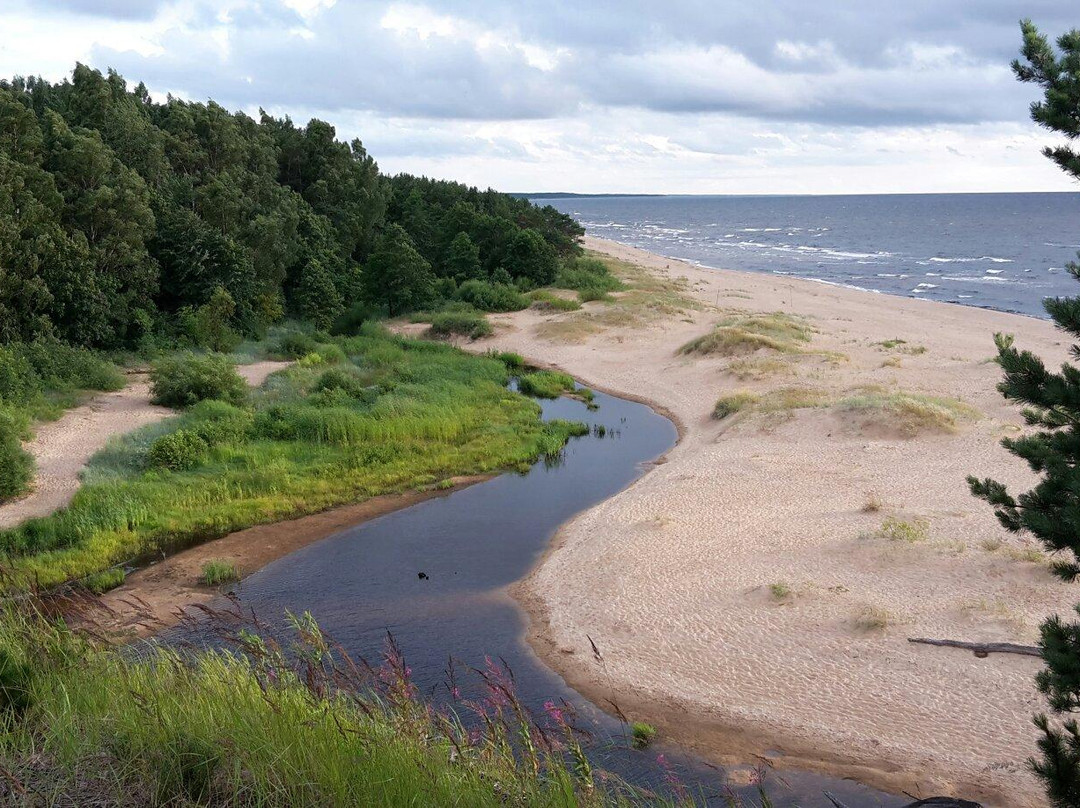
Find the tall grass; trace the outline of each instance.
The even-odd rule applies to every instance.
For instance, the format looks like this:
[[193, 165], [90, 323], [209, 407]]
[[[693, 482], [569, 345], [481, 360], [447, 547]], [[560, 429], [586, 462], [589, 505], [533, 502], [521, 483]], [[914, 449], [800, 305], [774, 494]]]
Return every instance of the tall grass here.
[[10, 609], [0, 619], [0, 723], [0, 748], [9, 782], [28, 784], [44, 804], [127, 804], [251, 806], [405, 806], [428, 805], [493, 806], [589, 806], [674, 805], [674, 801], [638, 795], [619, 781], [592, 769], [569, 705], [550, 703], [541, 715], [532, 715], [518, 699], [510, 671], [494, 662], [477, 674], [483, 695], [438, 709], [425, 702], [411, 681], [409, 668], [391, 638], [381, 663], [372, 667], [351, 659], [307, 616], [293, 618], [293, 644], [287, 651], [248, 625], [226, 637], [240, 653], [198, 652], [186, 653], [148, 644], [141, 654], [122, 653], [25, 609], [18, 613]]
[[[67, 509], [0, 534], [0, 561], [12, 571], [16, 583], [34, 580], [46, 587], [81, 577], [126, 561], [195, 544], [252, 525], [281, 520], [382, 494], [431, 486], [456, 475], [486, 473], [529, 464], [542, 455], [557, 452], [574, 429], [572, 424], [541, 422], [537, 403], [506, 389], [508, 366], [497, 359], [471, 356], [444, 344], [395, 337], [364, 325], [361, 335], [334, 342], [348, 361], [335, 368], [343, 377], [328, 378], [327, 367], [296, 365], [271, 377], [243, 409], [216, 401], [204, 401], [179, 416], [135, 432], [109, 445], [90, 462], [83, 485]], [[184, 431], [182, 455], [160, 440]]]

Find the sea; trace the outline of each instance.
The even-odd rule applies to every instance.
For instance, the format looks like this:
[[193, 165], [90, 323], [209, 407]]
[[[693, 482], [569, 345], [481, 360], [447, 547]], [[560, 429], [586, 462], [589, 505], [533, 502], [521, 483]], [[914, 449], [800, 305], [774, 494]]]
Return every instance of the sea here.
[[968, 194], [808, 196], [658, 196], [533, 198], [575, 217], [590, 234], [706, 267], [741, 270], [793, 277], [873, 292], [929, 299], [1043, 317], [1043, 298], [1080, 294], [1080, 285], [1065, 268], [1080, 252], [1080, 193]]

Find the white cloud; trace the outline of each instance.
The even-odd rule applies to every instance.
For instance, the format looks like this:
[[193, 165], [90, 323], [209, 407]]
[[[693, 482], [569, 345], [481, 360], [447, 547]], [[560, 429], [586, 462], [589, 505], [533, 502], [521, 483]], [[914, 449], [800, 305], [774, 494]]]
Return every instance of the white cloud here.
[[[784, 192], [1066, 189], [1066, 180], [1037, 152], [1050, 138], [1025, 120], [1034, 89], [1016, 84], [1007, 66], [1020, 38], [1010, 0], [910, 0], [854, 15], [846, 0], [823, 0], [811, 8], [800, 0], [670, 0], [552, 0], [542, 3], [467, 0], [146, 0], [13, 0], [0, 11], [0, 75], [39, 73], [58, 80], [79, 60], [101, 68], [112, 66], [159, 94], [168, 92], [254, 111], [260, 106], [298, 120], [313, 115], [332, 121], [343, 136], [360, 136], [385, 169], [435, 174], [508, 189], [565, 189], [585, 191]], [[1030, 0], [1031, 11], [1052, 33], [1061, 30], [1065, 14], [1056, 0]]]

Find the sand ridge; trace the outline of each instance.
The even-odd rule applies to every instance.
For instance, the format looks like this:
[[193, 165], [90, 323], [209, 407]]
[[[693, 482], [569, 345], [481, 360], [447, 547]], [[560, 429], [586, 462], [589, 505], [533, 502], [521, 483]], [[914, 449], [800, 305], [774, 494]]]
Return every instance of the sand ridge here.
[[[585, 383], [655, 402], [679, 419], [684, 437], [666, 459], [636, 484], [570, 522], [516, 594], [531, 611], [533, 645], [576, 686], [598, 701], [613, 697], [675, 738], [721, 760], [765, 753], [778, 763], [822, 768], [918, 795], [954, 793], [1004, 807], [1045, 805], [1045, 798], [1024, 762], [1035, 750], [1031, 714], [1042, 706], [1032, 682], [1039, 660], [911, 645], [908, 636], [1033, 642], [1042, 617], [1068, 609], [1078, 593], [1052, 577], [1033, 546], [1005, 532], [967, 489], [965, 475], [994, 476], [1022, 489], [1033, 479], [997, 442], [1020, 428], [1020, 415], [997, 394], [992, 333], [1005, 330], [1052, 363], [1066, 359], [1066, 343], [1047, 321], [972, 308], [869, 293], [783, 277], [702, 268], [589, 237], [585, 245], [685, 282], [685, 293], [701, 303], [698, 310], [559, 339], [545, 323], [581, 315], [528, 311], [494, 316], [496, 336], [472, 345], [474, 350], [511, 350], [574, 374]], [[977, 409], [979, 418], [956, 429], [901, 437], [886, 419], [868, 419], [837, 405], [712, 419], [717, 396], [745, 389], [764, 396], [783, 387], [821, 390], [829, 401], [841, 401], [865, 388], [956, 398]], [[732, 361], [764, 357], [681, 356], [678, 348], [730, 314], [775, 311], [804, 318], [814, 331], [806, 352], [757, 378], [738, 378]], [[915, 541], [889, 538], [888, 519], [913, 527]], [[601, 647], [604, 663], [595, 662], [586, 634]]]
[[[68, 411], [55, 421], [39, 425], [33, 438], [25, 447], [35, 460], [36, 468], [32, 491], [25, 497], [0, 505], [0, 529], [12, 528], [29, 518], [45, 516], [69, 503], [80, 486], [80, 474], [90, 458], [112, 438], [175, 414], [174, 410], [152, 404], [150, 385], [143, 374], [138, 374], [121, 390], [97, 395], [84, 404]], [[286, 366], [288, 362], [262, 361], [236, 367], [238, 372], [251, 386], [260, 386], [270, 374]]]

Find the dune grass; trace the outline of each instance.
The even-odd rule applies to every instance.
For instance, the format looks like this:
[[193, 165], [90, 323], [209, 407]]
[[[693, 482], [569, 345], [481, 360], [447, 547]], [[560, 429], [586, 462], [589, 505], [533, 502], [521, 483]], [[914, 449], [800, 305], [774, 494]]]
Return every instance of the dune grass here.
[[929, 432], [947, 433], [956, 431], [962, 424], [977, 419], [980, 414], [975, 408], [958, 399], [870, 387], [866, 387], [839, 401], [836, 407], [840, 412], [859, 417], [866, 426], [876, 424], [899, 433], [906, 438]]
[[531, 716], [516, 698], [511, 674], [492, 663], [482, 680], [486, 694], [473, 703], [452, 702], [452, 709], [431, 709], [412, 682], [407, 664], [392, 642], [373, 669], [350, 659], [306, 616], [292, 618], [294, 639], [288, 651], [247, 627], [228, 635], [242, 653], [180, 651], [149, 644], [137, 654], [126, 653], [70, 631], [62, 622], [8, 609], [0, 618], [0, 754], [8, 781], [30, 783], [36, 804], [261, 806], [265, 808], [442, 805], [541, 808], [587, 806], [676, 805], [676, 799], [640, 795], [592, 768], [568, 707], [551, 703], [545, 714]]
[[[83, 485], [67, 509], [0, 533], [0, 562], [11, 573], [14, 586], [35, 579], [43, 587], [77, 579], [127, 561], [196, 544], [249, 526], [285, 519], [382, 494], [431, 486], [449, 477], [523, 467], [544, 454], [559, 450], [576, 425], [540, 422], [538, 404], [506, 389], [510, 371], [501, 360], [471, 356], [444, 344], [396, 337], [367, 325], [360, 336], [335, 340], [346, 361], [335, 366], [298, 364], [273, 375], [243, 408], [207, 400], [181, 415], [137, 431], [109, 445], [90, 462]], [[198, 450], [175, 470], [151, 463], [152, 449], [159, 440], [182, 430]]]
[[732, 315], [721, 320], [712, 331], [683, 345], [678, 352], [685, 354], [719, 355], [728, 356], [752, 353], [759, 350], [766, 349], [782, 353], [799, 353], [811, 339], [813, 331], [804, 320], [779, 312], [768, 313]]
[[830, 404], [830, 395], [827, 391], [816, 388], [797, 386], [786, 386], [758, 393], [740, 391], [720, 397], [714, 407], [713, 418], [721, 419], [737, 412], [749, 410], [766, 413], [789, 412], [793, 410], [821, 407]]

